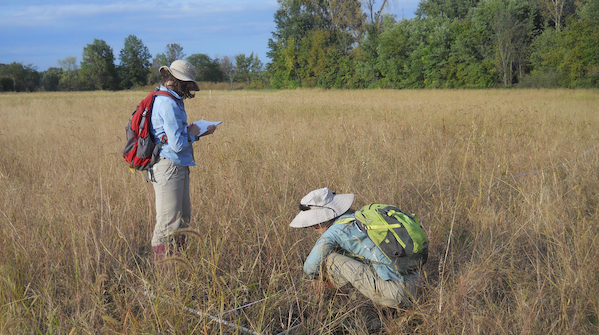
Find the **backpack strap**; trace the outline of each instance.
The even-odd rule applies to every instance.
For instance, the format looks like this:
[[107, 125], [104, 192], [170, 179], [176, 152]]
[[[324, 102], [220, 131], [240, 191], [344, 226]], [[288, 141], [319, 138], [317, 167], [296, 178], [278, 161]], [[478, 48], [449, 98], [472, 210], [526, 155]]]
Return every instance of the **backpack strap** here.
[[157, 181], [155, 180], [152, 167], [157, 163], [158, 159], [159, 153], [163, 145], [167, 142], [166, 135], [163, 135], [160, 142], [155, 146], [152, 155], [151, 160], [149, 164], [149, 168], [147, 169], [148, 173], [146, 175], [146, 182], [151, 181], [149, 182], [153, 182]]
[[[352, 258], [368, 265], [373, 265], [375, 264], [387, 266], [393, 268], [393, 265], [380, 262], [368, 259], [361, 255], [352, 253], [342, 249], [341, 250], [337, 252], [345, 256]], [[345, 219], [340, 219], [334, 222], [334, 224], [348, 224], [357, 221], [353, 218], [343, 218]], [[356, 240], [362, 244], [362, 240], [360, 238]]]
[[174, 100], [176, 100], [176, 98], [171, 94], [167, 91], [163, 91], [158, 88], [156, 88], [154, 94], [154, 96], [159, 95], [168, 96], [172, 98]]
[[[151, 160], [148, 166], [146, 177], [146, 181], [154, 182], [155, 180], [152, 167], [157, 163], [159, 154], [161, 149], [164, 144], [168, 142], [168, 139], [165, 133], [162, 137], [160, 142], [155, 146], [153, 151]], [[162, 91], [157, 87], [154, 92], [152, 102], [149, 108], [151, 112], [153, 107], [154, 101], [157, 95], [167, 96], [171, 98], [176, 101], [175, 97], [167, 91]], [[142, 125], [146, 116], [146, 112], [144, 111], [142, 122]]]
[[347, 224], [352, 222], [356, 220], [353, 218], [342, 218], [344, 219], [340, 219], [334, 222], [334, 224]]
[[[152, 103], [150, 106], [150, 109], [153, 108], [153, 104], [155, 99], [157, 95], [167, 96], [171, 98], [176, 101], [176, 99], [172, 94], [167, 91], [163, 91], [161, 90], [157, 87], [155, 90]], [[164, 143], [168, 142], [168, 138], [166, 138], [166, 133], [161, 139], [161, 141], [159, 145], [161, 148]], [[159, 148], [157, 152], [155, 148], [155, 150], [153, 154], [154, 155], [155, 153], [159, 152], [160, 148]], [[154, 162], [155, 159], [154, 156], [152, 157], [152, 162]], [[150, 167], [154, 163], [149, 163], [151, 164]]]
[[160, 151], [163, 145], [167, 142], [166, 135], [163, 135], [161, 140], [154, 148], [152, 155], [152, 156], [149, 167], [150, 166], [151, 168], [156, 162], [157, 164], [157, 158]]
[[400, 228], [403, 226], [400, 224], [393, 224], [391, 225], [380, 225], [366, 226], [365, 224], [365, 229], [368, 230], [380, 230], [387, 229]]

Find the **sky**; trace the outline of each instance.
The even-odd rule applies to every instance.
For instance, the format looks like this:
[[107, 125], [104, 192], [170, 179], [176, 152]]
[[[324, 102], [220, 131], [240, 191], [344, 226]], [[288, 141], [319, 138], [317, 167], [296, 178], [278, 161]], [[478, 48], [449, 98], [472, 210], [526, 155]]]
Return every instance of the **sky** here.
[[[120, 63], [119, 54], [127, 37], [132, 34], [141, 39], [154, 58], [157, 53], [165, 53], [166, 44], [178, 43], [187, 57], [196, 53], [206, 54], [212, 58], [254, 53], [265, 64], [271, 61], [266, 55], [268, 51], [268, 41], [276, 27], [273, 18], [279, 6], [277, 0], [175, 0], [169, 1], [141, 0], [22, 0], [18, 1], [0, 0], [0, 12], [2, 16], [0, 23], [0, 63], [8, 64], [14, 62], [35, 66], [38, 71], [45, 71], [51, 67], [59, 67], [58, 61], [74, 55], [78, 64], [81, 60], [84, 47], [98, 39], [104, 40], [112, 49], [116, 65]], [[406, 19], [413, 18], [420, 0], [393, 0], [387, 12]]]

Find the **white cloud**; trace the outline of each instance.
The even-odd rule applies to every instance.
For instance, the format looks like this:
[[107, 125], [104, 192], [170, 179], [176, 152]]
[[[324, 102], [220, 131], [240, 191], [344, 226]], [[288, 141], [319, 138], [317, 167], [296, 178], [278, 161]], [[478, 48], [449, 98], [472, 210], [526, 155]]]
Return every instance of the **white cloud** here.
[[127, 15], [144, 17], [148, 20], [148, 24], [152, 24], [151, 20], [163, 18], [172, 19], [183, 19], [207, 17], [229, 13], [251, 11], [275, 11], [278, 6], [277, 2], [272, 0], [257, 0], [253, 1], [243, 0], [236, 0], [223, 2], [216, 0], [174, 1], [169, 2], [153, 0], [151, 1], [123, 1], [82, 3], [76, 2], [71, 3], [60, 1], [55, 4], [48, 2], [41, 4], [29, 4], [21, 2], [14, 4], [6, 4], [0, 5], [0, 10], [3, 14], [3, 18], [0, 22], [0, 27], [15, 27], [32, 28], [54, 26], [69, 26], [69, 21], [78, 21], [85, 18], [96, 17], [101, 17], [105, 20], [110, 21], [123, 15]]

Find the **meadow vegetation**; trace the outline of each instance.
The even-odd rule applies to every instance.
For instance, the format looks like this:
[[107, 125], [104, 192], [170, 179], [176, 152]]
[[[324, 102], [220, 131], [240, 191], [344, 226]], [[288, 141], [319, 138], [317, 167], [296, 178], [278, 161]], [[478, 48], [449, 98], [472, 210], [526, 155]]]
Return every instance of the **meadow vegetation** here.
[[[355, 208], [374, 202], [391, 203], [418, 215], [430, 239], [429, 261], [423, 268], [424, 286], [414, 307], [395, 311], [379, 310], [387, 334], [599, 334], [599, 211], [599, 90], [369, 90], [347, 91], [304, 89], [276, 91], [203, 91], [185, 104], [190, 119], [224, 120], [214, 135], [203, 138], [195, 147], [196, 166], [191, 171], [192, 221], [188, 235], [191, 243], [183, 255], [163, 262], [159, 273], [152, 264], [150, 242], [154, 221], [154, 191], [139, 172], [131, 173], [122, 157], [124, 126], [145, 91], [0, 94], [0, 334], [129, 334], [162, 332], [212, 334], [236, 332], [231, 328], [185, 310], [184, 306], [216, 316], [240, 306], [268, 297], [265, 301], [225, 314], [221, 318], [261, 333], [277, 334], [302, 322], [299, 334], [343, 334], [342, 320], [362, 324], [358, 310], [370, 304], [349, 288], [328, 294], [327, 299], [317, 300], [302, 272], [302, 263], [317, 237], [313, 230], [293, 230], [287, 225], [298, 212], [297, 202], [309, 191], [328, 185], [333, 191], [356, 194]], [[564, 166], [514, 178], [518, 174], [554, 167], [568, 161]]]

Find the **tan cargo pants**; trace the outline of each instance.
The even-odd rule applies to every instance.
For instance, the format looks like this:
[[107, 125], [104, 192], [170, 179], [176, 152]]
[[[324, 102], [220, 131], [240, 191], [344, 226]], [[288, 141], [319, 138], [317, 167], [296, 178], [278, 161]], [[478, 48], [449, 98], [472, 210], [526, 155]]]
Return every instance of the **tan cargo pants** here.
[[391, 307], [411, 305], [411, 299], [415, 298], [420, 276], [417, 272], [403, 276], [405, 283], [383, 280], [377, 275], [373, 268], [364, 263], [349, 257], [336, 253], [332, 253], [326, 257], [324, 264], [327, 278], [335, 287], [339, 288], [349, 283], [361, 293], [379, 305]]
[[152, 183], [155, 191], [156, 213], [156, 223], [151, 243], [152, 246], [155, 246], [174, 243], [173, 232], [179, 229], [189, 227], [191, 212], [191, 207], [189, 189], [189, 167], [185, 166], [181, 166], [168, 159], [162, 158], [152, 167], [153, 177]]

